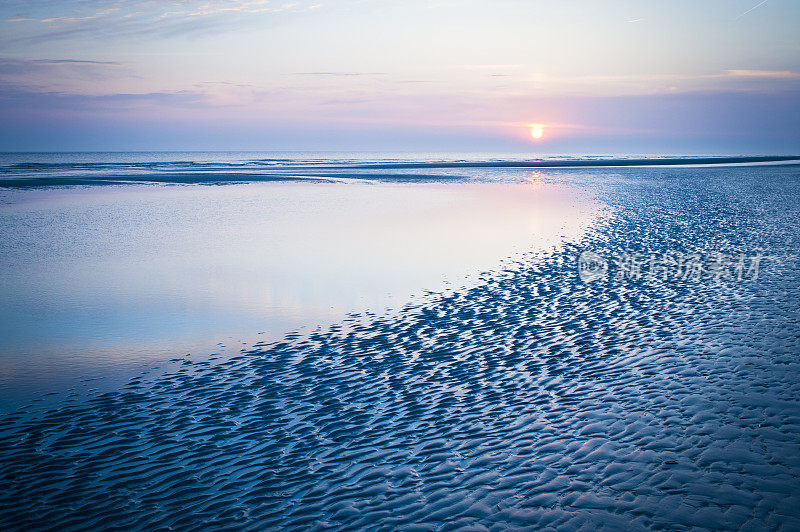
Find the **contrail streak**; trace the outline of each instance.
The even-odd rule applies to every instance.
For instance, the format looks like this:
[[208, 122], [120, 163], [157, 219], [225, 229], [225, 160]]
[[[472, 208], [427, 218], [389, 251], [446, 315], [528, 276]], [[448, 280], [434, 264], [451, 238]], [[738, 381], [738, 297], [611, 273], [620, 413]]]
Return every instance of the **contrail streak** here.
[[762, 1], [746, 11], [740, 14], [735, 20], [737, 20], [764, 4], [769, 0], [762, 0]]

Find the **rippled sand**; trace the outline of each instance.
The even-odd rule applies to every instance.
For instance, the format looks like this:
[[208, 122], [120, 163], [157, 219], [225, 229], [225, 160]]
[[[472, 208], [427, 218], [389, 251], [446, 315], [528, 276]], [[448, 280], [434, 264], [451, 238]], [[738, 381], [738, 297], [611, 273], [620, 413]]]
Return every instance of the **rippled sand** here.
[[[518, 528], [575, 530], [616, 529], [799, 529], [800, 525], [800, 331], [798, 257], [800, 238], [800, 172], [797, 167], [695, 169], [689, 168], [551, 172], [540, 179], [581, 186], [601, 196], [612, 214], [581, 240], [550, 256], [533, 256], [511, 269], [486, 273], [481, 285], [446, 295], [433, 295], [393, 316], [364, 316], [307, 337], [296, 336], [220, 362], [185, 362], [180, 371], [150, 380], [136, 378], [123, 389], [45, 413], [22, 413], [5, 418], [1, 428], [2, 528], [170, 528], [476, 530]], [[624, 252], [765, 253], [758, 279], [611, 278], [586, 284], [577, 277], [577, 257], [585, 249], [610, 257]]]

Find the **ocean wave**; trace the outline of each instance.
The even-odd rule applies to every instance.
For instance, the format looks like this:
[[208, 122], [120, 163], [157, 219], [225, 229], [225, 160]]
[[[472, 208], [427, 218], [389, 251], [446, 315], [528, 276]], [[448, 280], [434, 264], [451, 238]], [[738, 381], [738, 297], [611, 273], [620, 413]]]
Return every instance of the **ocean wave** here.
[[[624, 167], [761, 164], [795, 164], [800, 162], [800, 156], [675, 157], [627, 158], [607, 158], [588, 156], [579, 158], [554, 157], [545, 159], [516, 160], [504, 159], [441, 159], [413, 160], [397, 158], [337, 158], [311, 157], [216, 160], [82, 161], [45, 160], [41, 161], [11, 161], [0, 158], [0, 188], [33, 188], [78, 185], [84, 186], [132, 183], [217, 184], [255, 182], [312, 180], [323, 181], [355, 179], [405, 182], [471, 180], [493, 178], [469, 172], [478, 170], [495, 171], [514, 169], [604, 168]], [[52, 159], [55, 155], [36, 155]]]

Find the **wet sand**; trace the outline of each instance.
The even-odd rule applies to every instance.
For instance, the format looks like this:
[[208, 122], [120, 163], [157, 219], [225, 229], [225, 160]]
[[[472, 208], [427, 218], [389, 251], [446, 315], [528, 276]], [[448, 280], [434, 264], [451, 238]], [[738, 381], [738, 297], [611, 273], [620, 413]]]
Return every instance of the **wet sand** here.
[[[799, 277], [796, 252], [800, 247], [800, 171], [795, 167], [564, 170], [539, 175], [540, 180], [590, 189], [609, 206], [609, 216], [556, 253], [526, 257], [517, 267], [488, 272], [477, 286], [426, 298], [391, 315], [362, 316], [307, 336], [292, 336], [218, 362], [187, 360], [180, 369], [155, 379], [134, 379], [122, 389], [41, 413], [22, 413], [4, 418], [0, 432], [0, 478], [4, 478], [0, 526], [19, 528], [157, 528], [317, 529], [496, 530], [512, 528], [573, 530], [702, 529], [800, 529], [800, 363]], [[758, 276], [620, 275], [584, 283], [577, 273], [578, 257], [587, 250], [604, 257], [686, 254], [739, 256], [764, 253]]]

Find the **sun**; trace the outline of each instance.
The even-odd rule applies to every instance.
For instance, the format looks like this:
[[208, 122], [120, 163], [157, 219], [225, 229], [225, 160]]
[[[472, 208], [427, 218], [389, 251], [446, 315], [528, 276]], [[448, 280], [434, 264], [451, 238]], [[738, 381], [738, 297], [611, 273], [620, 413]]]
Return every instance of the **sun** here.
[[544, 124], [531, 124], [530, 126], [531, 130], [531, 134], [532, 138], [537, 139], [539, 139], [543, 137], [544, 131]]

